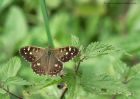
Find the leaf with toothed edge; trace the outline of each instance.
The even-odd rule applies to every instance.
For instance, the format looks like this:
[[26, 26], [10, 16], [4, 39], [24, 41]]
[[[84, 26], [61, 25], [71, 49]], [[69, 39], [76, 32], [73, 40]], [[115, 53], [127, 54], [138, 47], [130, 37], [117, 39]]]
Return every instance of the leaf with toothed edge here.
[[66, 62], [70, 60], [79, 53], [79, 49], [73, 46], [69, 46], [62, 48], [54, 49], [48, 48], [44, 48], [33, 46], [26, 46], [20, 49], [20, 53], [23, 57], [27, 61], [32, 63], [32, 68], [34, 72], [40, 75], [44, 74], [44, 75], [46, 74], [54, 76], [60, 74], [62, 72], [63, 66], [63, 62]]

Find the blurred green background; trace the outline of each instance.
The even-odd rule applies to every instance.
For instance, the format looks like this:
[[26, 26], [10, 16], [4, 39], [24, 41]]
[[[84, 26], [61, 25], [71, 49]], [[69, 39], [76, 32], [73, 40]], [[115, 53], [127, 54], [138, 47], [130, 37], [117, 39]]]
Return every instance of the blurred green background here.
[[[140, 6], [140, 0], [46, 0], [47, 9], [49, 16], [49, 21], [50, 29], [54, 44], [56, 48], [65, 46], [70, 45], [71, 39], [71, 35], [74, 35], [78, 37], [83, 45], [86, 46], [92, 42], [99, 41], [112, 45], [121, 50], [121, 51], [116, 54], [112, 56], [108, 55], [103, 57], [98, 58], [89, 60], [81, 65], [81, 69], [83, 66], [83, 69], [88, 67], [92, 68], [92, 72], [94, 72], [94, 74], [98, 74], [107, 73], [111, 75], [115, 75], [115, 68], [113, 68], [112, 64], [117, 64], [119, 59], [130, 67], [136, 64], [139, 64], [140, 56], [140, 12], [139, 14]], [[4, 64], [11, 58], [15, 56], [21, 57], [17, 51], [22, 47], [26, 45], [34, 45], [42, 47], [48, 47], [48, 42], [42, 13], [39, 0], [0, 0], [0, 65]], [[27, 86], [12, 87], [11, 90], [14, 93], [22, 96], [26, 99], [57, 99], [60, 95], [61, 91], [54, 85], [42, 90], [38, 89], [36, 93], [31, 95], [24, 91]], [[135, 97], [126, 97], [114, 95], [100, 95], [93, 93], [88, 95], [84, 90], [79, 89], [77, 96], [70, 99], [140, 99], [140, 95], [135, 95]], [[44, 76], [40, 76], [35, 74], [31, 69], [28, 64], [21, 58], [21, 67], [17, 75], [31, 82], [38, 82], [44, 80]], [[132, 85], [137, 89], [136, 93], [140, 93], [140, 85], [140, 79]], [[15, 98], [11, 96], [11, 99], [15, 99]], [[69, 65], [70, 63], [66, 63]]]

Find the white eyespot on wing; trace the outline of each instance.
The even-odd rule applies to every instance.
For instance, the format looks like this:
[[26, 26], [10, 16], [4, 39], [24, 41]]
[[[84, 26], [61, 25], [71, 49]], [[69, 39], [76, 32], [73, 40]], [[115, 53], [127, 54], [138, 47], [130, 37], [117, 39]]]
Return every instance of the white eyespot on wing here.
[[40, 63], [37, 63], [38, 66], [40, 66]]
[[23, 50], [25, 51], [27, 49], [24, 48]]
[[68, 55], [68, 52], [66, 52], [66, 55]]
[[32, 55], [32, 52], [31, 52], [28, 54]]
[[55, 67], [58, 67], [58, 64], [55, 64]]
[[73, 55], [73, 53], [70, 54]]
[[30, 48], [30, 47], [28, 47], [27, 49], [29, 52]]
[[27, 54], [25, 51], [24, 54]]
[[71, 47], [69, 47], [69, 51], [71, 51]]

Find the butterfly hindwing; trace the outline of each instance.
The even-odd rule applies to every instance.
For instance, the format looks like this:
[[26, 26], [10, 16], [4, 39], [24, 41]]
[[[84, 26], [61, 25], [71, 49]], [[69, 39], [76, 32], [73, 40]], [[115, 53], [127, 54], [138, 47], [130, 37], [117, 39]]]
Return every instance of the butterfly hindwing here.
[[62, 62], [60, 61], [52, 54], [49, 56], [46, 54], [44, 55], [40, 58], [40, 59], [35, 62], [32, 63], [32, 68], [34, 72], [40, 75], [45, 74], [43, 75], [47, 74], [52, 75], [56, 75], [62, 70], [63, 66]]
[[36, 47], [32, 46], [26, 46], [20, 49], [20, 53], [23, 57], [24, 58], [28, 61], [31, 62], [33, 62], [39, 59], [44, 53], [45, 49], [43, 48]]
[[50, 57], [50, 60], [49, 64], [51, 68], [50, 69], [48, 73], [48, 74], [52, 75], [56, 75], [60, 73], [62, 71], [63, 67], [63, 63], [53, 55]]

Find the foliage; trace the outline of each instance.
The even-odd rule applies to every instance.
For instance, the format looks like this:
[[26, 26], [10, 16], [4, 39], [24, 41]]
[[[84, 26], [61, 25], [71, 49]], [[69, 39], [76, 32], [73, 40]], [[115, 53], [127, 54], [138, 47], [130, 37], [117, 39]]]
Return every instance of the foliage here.
[[[59, 99], [62, 94], [65, 87], [67, 86], [68, 88], [67, 92], [64, 94], [64, 98], [69, 99], [136, 99], [140, 98], [140, 57], [140, 32], [140, 16], [139, 9], [138, 0], [133, 1], [119, 0], [50, 0], [46, 0], [47, 9], [43, 8], [44, 5], [38, 0], [0, 0], [0, 69], [0, 99], [14, 99], [18, 98], [29, 99]], [[60, 77], [59, 76], [53, 77], [47, 75], [41, 76], [35, 74], [29, 66], [29, 64], [19, 57], [18, 49], [26, 45], [34, 45], [42, 47], [54, 46], [55, 48], [60, 47], [67, 46], [71, 45], [79, 48], [80, 52], [74, 59], [64, 64], [64, 76]], [[66, 86], [62, 89], [59, 90], [56, 86], [61, 83], [65, 83]], [[48, 12], [48, 17], [45, 16], [46, 12]], [[119, 3], [127, 3], [125, 4], [117, 4]], [[41, 9], [44, 9], [42, 14]]]

